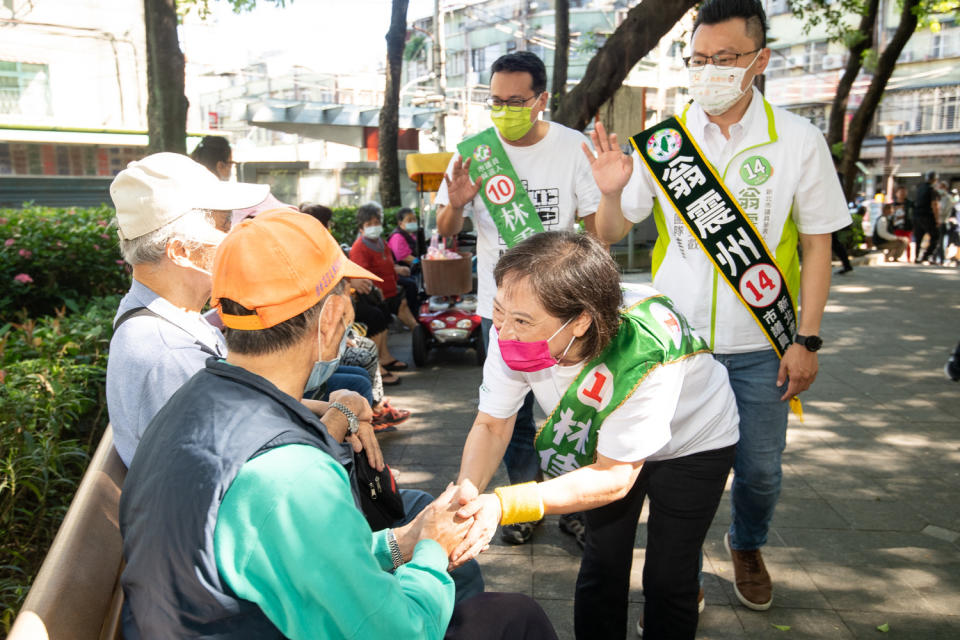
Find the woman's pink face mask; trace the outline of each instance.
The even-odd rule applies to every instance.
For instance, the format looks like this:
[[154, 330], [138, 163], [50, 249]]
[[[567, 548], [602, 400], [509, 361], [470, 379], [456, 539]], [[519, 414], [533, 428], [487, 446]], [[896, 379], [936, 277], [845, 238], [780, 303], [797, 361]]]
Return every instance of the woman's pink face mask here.
[[511, 370], [525, 372], [534, 372], [546, 369], [558, 364], [559, 360], [563, 358], [574, 342], [576, 336], [573, 336], [561, 355], [557, 358], [553, 357], [550, 351], [549, 342], [572, 321], [568, 320], [552, 335], [548, 339], [528, 342], [516, 340], [506, 340], [500, 337], [498, 328], [498, 345], [504, 361]]

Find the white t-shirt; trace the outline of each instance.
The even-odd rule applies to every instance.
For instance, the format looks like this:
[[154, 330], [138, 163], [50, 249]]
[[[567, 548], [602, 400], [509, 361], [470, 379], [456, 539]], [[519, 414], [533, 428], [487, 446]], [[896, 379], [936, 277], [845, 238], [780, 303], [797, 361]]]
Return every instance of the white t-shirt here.
[[[734, 445], [739, 438], [736, 402], [725, 368], [707, 352], [654, 368], [626, 401], [605, 419], [599, 432], [597, 450], [606, 457], [625, 462], [666, 460]], [[479, 394], [479, 410], [496, 418], [509, 418], [517, 413], [527, 393], [532, 390], [540, 406], [547, 415], [552, 412], [585, 363], [568, 366], [556, 366], [537, 372], [516, 372], [507, 367], [500, 353], [495, 329], [491, 328], [490, 341]], [[646, 286], [652, 296], [657, 293]]]
[[[581, 148], [581, 144], [589, 141], [582, 133], [549, 121], [549, 129], [543, 139], [531, 146], [523, 147], [513, 145], [499, 137], [511, 163], [537, 210], [545, 231], [569, 230], [574, 228], [577, 217], [585, 217], [596, 212], [601, 195], [594, 180], [590, 166]], [[498, 259], [507, 248], [479, 194], [465, 207], [464, 214], [474, 219], [477, 230], [478, 315], [492, 319], [494, 297], [496, 288], [493, 272]], [[446, 185], [443, 181], [436, 199], [437, 208], [449, 203]], [[455, 153], [447, 170], [449, 176], [452, 172], [452, 165], [458, 157]]]

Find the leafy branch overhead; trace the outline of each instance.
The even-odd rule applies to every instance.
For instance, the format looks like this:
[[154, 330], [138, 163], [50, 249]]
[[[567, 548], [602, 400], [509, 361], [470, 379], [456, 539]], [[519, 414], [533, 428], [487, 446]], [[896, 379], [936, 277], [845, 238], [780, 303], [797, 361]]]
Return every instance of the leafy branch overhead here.
[[[201, 19], [207, 19], [211, 13], [211, 0], [177, 0], [178, 6], [178, 15], [182, 18], [195, 10]], [[233, 12], [237, 14], [253, 10], [256, 6], [258, 0], [222, 0], [229, 4]], [[281, 8], [286, 6], [288, 0], [268, 0], [273, 4]], [[216, 2], [220, 0], [212, 0]], [[292, 3], [293, 0], [288, 1]]]

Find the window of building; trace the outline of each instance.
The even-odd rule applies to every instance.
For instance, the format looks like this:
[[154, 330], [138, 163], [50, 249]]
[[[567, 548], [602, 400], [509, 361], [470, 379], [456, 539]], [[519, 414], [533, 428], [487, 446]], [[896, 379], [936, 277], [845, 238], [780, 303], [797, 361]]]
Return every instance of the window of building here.
[[[902, 122], [901, 132], [905, 134], [913, 134], [943, 132], [954, 132], [960, 130], [960, 118], [958, 112], [960, 105], [960, 84], [951, 86], [926, 88], [917, 90], [890, 92], [885, 97], [878, 114], [877, 122]], [[879, 125], [874, 128], [874, 135], [883, 135]]]
[[463, 75], [465, 71], [466, 52], [462, 51], [457, 51], [446, 56], [446, 75], [449, 77], [454, 77]]
[[778, 15], [790, 12], [788, 0], [768, 0], [766, 12], [768, 16]]
[[[542, 45], [536, 44], [532, 44], [528, 43], [527, 50], [532, 53], [533, 53], [542, 60], [547, 59], [546, 54], [546, 49]], [[551, 53], [551, 60], [552, 58], [552, 51]]]
[[805, 57], [806, 69], [808, 73], [817, 73], [823, 70], [822, 60], [827, 51], [829, 45], [826, 41], [808, 43], [805, 48]]
[[479, 72], [486, 68], [485, 48], [471, 49], [471, 63], [470, 70]]
[[48, 65], [8, 61], [0, 61], [0, 114], [17, 115], [32, 115], [47, 116], [52, 115], [51, 108]]
[[939, 128], [944, 131], [952, 131], [957, 129], [957, 107], [958, 99], [956, 89], [951, 94], [943, 97], [940, 107], [939, 122]]

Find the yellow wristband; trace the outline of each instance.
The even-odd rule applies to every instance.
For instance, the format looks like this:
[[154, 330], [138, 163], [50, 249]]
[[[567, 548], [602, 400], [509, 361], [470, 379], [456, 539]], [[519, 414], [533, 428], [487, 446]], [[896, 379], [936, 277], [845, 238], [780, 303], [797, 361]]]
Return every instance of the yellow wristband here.
[[526, 522], [532, 522], [540, 520], [544, 514], [544, 507], [537, 482], [532, 481], [526, 483], [496, 488], [495, 493], [500, 500], [502, 517], [499, 523], [503, 525]]

